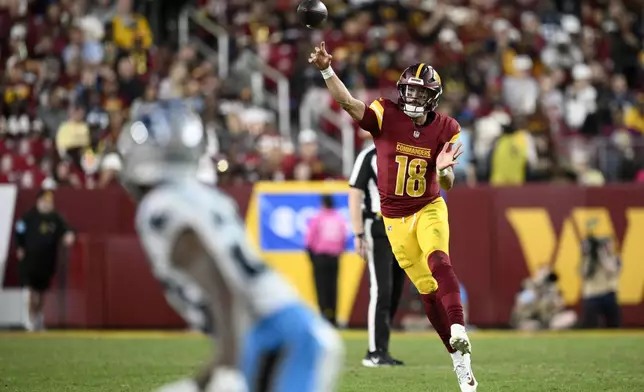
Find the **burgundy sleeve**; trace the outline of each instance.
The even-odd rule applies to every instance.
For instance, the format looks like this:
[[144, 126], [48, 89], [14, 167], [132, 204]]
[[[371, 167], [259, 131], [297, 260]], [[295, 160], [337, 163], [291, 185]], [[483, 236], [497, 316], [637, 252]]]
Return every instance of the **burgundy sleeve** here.
[[365, 103], [365, 112], [362, 119], [358, 123], [359, 126], [370, 133], [375, 137], [381, 134], [381, 130], [382, 124], [382, 120], [384, 113], [384, 108], [381, 103], [382, 102], [382, 98], [378, 100], [375, 100], [370, 104]]
[[458, 142], [458, 137], [459, 139], [461, 127], [460, 126], [456, 120], [452, 119], [452, 120], [446, 134], [445, 142], [450, 142], [448, 143], [454, 144]]
[[442, 133], [440, 139], [439, 137], [440, 142], [436, 150], [441, 152], [446, 143], [454, 144], [458, 142], [458, 139], [460, 135], [460, 130], [461, 128], [457, 121], [451, 118], [449, 118], [447, 123], [443, 129]]

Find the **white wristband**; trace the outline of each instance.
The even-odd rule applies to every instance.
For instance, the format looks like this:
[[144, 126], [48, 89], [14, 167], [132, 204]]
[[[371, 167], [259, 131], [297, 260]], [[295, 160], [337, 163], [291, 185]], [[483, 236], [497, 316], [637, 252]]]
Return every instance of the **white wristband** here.
[[329, 67], [323, 70], [321, 70], [321, 73], [324, 79], [326, 80], [330, 78], [335, 74], [331, 66], [329, 66]]
[[449, 171], [449, 169], [445, 168], [446, 169], [437, 170], [437, 173], [439, 177], [444, 177], [448, 175]]

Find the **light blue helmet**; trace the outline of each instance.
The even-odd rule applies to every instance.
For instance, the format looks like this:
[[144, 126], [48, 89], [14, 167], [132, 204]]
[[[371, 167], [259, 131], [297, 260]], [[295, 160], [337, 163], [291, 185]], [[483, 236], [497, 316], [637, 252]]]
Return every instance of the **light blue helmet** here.
[[205, 151], [205, 134], [201, 117], [180, 101], [160, 101], [148, 110], [138, 114], [125, 126], [118, 139], [117, 146], [122, 159], [123, 166], [120, 175], [120, 180], [129, 191], [134, 187], [147, 187], [156, 185], [163, 182], [187, 178], [195, 178], [199, 160]]

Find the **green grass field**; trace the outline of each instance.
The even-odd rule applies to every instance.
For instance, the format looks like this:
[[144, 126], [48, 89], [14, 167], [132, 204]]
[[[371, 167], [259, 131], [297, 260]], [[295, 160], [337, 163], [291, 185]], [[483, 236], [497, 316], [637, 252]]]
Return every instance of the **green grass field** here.
[[[110, 392], [125, 391], [148, 392], [157, 386], [190, 374], [209, 355], [210, 343], [197, 335], [173, 333], [107, 332], [51, 332], [30, 335], [12, 332], [0, 333], [0, 391], [23, 392]], [[644, 332], [631, 331], [615, 333], [601, 332], [525, 335], [508, 332], [472, 332], [474, 370], [479, 382], [479, 392], [509, 391], [514, 392], [552, 392], [567, 391], [590, 392], [644, 392]], [[400, 368], [367, 369], [360, 366], [366, 343], [366, 333], [357, 331], [343, 332], [348, 351], [347, 362], [340, 388], [343, 392], [459, 392], [451, 366], [451, 360], [433, 333], [411, 334], [396, 334], [392, 341], [392, 353], [407, 362], [407, 366]]]

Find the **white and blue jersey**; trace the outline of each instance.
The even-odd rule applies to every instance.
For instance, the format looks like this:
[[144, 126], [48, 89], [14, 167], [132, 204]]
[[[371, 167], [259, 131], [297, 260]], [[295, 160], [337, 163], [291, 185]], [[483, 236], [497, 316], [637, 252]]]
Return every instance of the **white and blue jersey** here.
[[[211, 316], [219, 306], [220, 299], [206, 296], [196, 281], [172, 265], [171, 257], [177, 237], [186, 230], [192, 230], [210, 255], [220, 274], [233, 290], [233, 317], [229, 322], [243, 350], [241, 368], [245, 375], [250, 391], [301, 392], [330, 392], [335, 390], [335, 383], [342, 361], [342, 346], [336, 332], [316, 314], [302, 303], [293, 287], [277, 273], [264, 264], [247, 239], [244, 226], [238, 214], [235, 203], [226, 195], [195, 180], [188, 180], [154, 189], [141, 201], [136, 218], [136, 227], [154, 275], [164, 287], [167, 300], [190, 325], [206, 332], [211, 331], [212, 323]], [[272, 367], [266, 364], [277, 361], [281, 365]]]

